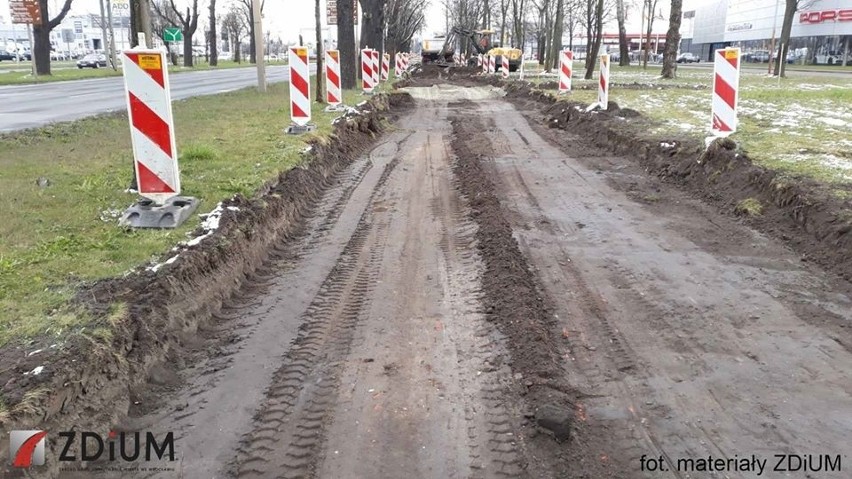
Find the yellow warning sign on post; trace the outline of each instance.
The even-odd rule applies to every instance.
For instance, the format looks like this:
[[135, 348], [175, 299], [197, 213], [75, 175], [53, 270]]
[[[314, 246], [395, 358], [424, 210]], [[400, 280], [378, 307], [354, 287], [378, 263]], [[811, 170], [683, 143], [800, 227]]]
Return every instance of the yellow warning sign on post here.
[[297, 56], [307, 56], [308, 54], [308, 49], [304, 47], [298, 47], [293, 49]]
[[144, 69], [149, 70], [158, 70], [162, 69], [161, 56], [159, 55], [139, 55], [139, 66]]
[[726, 49], [724, 54], [726, 59], [737, 59], [739, 55], [739, 49]]

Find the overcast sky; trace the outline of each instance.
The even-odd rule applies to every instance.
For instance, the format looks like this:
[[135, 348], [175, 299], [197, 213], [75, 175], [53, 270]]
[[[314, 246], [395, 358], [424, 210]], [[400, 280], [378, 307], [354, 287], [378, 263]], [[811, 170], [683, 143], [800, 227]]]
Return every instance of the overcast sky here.
[[[264, 21], [264, 30], [270, 32], [273, 39], [279, 37], [286, 43], [296, 42], [300, 33], [306, 36], [306, 40], [313, 37], [314, 19], [314, 11], [315, 5], [313, 0], [267, 0], [265, 4]], [[429, 35], [444, 29], [444, 17], [441, 5], [441, 0], [431, 0], [431, 4], [427, 10], [426, 15], [427, 24], [424, 34]], [[72, 14], [99, 14], [99, 0], [73, 0], [72, 7]], [[8, 6], [8, 0], [0, 0], [0, 14], [7, 23], [10, 17]], [[638, 12], [631, 12], [628, 31], [639, 30], [638, 19]], [[48, 0], [52, 16], [60, 9], [62, 0]], [[200, 32], [203, 28], [201, 24], [206, 24], [206, 0], [199, 0], [199, 5], [202, 10], [202, 21], [199, 28]], [[219, 0], [216, 7], [221, 11], [225, 11], [231, 0]], [[655, 31], [665, 31], [665, 20], [656, 20]], [[174, 0], [178, 5], [187, 4], [189, 0]], [[663, 4], [669, 2], [659, 2]]]
[[[297, 40], [300, 32], [304, 34], [315, 27], [314, 13], [315, 5], [313, 0], [267, 0], [265, 4], [264, 21], [264, 30], [269, 31], [273, 38], [279, 37], [285, 42], [293, 42]], [[99, 0], [73, 0], [71, 14], [99, 14]], [[428, 31], [435, 28], [443, 28], [443, 18], [440, 0], [432, 0], [432, 4], [427, 11], [427, 23], [431, 23]], [[7, 23], [10, 18], [8, 0], [0, 0], [0, 15]], [[48, 0], [52, 17], [61, 7], [61, 0]], [[229, 0], [220, 0], [217, 4], [217, 10], [226, 11]], [[188, 4], [188, 0], [175, 0], [177, 5]], [[206, 0], [199, 0], [199, 8], [206, 7]], [[206, 16], [206, 8], [203, 8], [202, 18]]]

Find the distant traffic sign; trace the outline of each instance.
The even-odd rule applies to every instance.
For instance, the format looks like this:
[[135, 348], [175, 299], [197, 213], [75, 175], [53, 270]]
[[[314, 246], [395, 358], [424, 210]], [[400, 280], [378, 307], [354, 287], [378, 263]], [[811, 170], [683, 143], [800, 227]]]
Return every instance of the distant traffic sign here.
[[9, 2], [12, 20], [12, 23], [19, 24], [31, 24], [35, 26], [40, 26], [43, 22], [42, 14], [38, 0], [10, 0]]
[[170, 43], [179, 42], [183, 41], [183, 35], [181, 30], [177, 27], [168, 27], [163, 29], [165, 30], [163, 34], [165, 43]]
[[[338, 14], [337, 11], [337, 0], [327, 0], [327, 21], [328, 25], [337, 25]], [[353, 19], [354, 25], [358, 25], [358, 0], [353, 0]]]

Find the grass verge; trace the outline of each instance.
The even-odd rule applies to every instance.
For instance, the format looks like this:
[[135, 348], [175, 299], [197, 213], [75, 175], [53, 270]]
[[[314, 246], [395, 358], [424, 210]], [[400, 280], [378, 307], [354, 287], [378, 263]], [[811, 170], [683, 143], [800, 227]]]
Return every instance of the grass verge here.
[[[136, 197], [123, 192], [131, 180], [132, 156], [126, 114], [112, 114], [0, 136], [0, 224], [0, 344], [47, 333], [60, 337], [70, 329], [86, 325], [90, 318], [66, 305], [82, 282], [119, 275], [164, 254], [200, 224], [197, 216], [176, 230], [127, 230], [117, 227], [116, 218]], [[281, 132], [289, 122], [288, 84], [273, 84], [264, 96], [251, 89], [175, 102], [174, 111], [183, 193], [203, 199], [198, 213], [210, 212], [219, 201], [237, 194], [250, 195], [265, 182], [298, 162], [307, 139], [331, 133], [331, 122], [338, 114], [322, 112], [324, 105], [314, 104], [313, 118], [318, 132], [303, 136], [287, 136]], [[361, 101], [357, 92], [345, 92], [344, 98], [349, 105]]]

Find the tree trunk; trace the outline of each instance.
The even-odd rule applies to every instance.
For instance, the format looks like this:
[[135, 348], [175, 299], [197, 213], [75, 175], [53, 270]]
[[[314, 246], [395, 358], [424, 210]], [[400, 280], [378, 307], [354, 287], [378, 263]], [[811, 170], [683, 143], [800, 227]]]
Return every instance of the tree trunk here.
[[210, 0], [209, 13], [209, 66], [218, 66], [218, 37], [216, 25], [216, 15], [215, 10], [216, 0]]
[[337, 26], [338, 38], [338, 48], [340, 52], [341, 78], [341, 87], [344, 89], [356, 89], [357, 81], [358, 63], [360, 59], [356, 50], [355, 39], [354, 14], [354, 3], [350, 1], [338, 1], [338, 22]]
[[595, 67], [602, 40], [603, 30], [603, 6], [604, 0], [597, 0], [594, 15], [594, 29], [595, 27], [594, 37], [591, 45], [592, 49], [587, 51], [587, 62], [586, 66], [585, 79], [590, 80], [592, 79]]
[[193, 65], [192, 36], [190, 32], [184, 32], [183, 52], [184, 56], [184, 67], [192, 67]]
[[249, 24], [248, 28], [249, 32], [249, 62], [252, 64], [256, 64], [257, 60], [256, 55], [255, 40], [254, 14], [251, 5], [251, 1], [260, 1], [258, 0], [249, 0], [248, 5], [248, 14]]
[[506, 26], [507, 22], [506, 19], [509, 5], [508, 0], [501, 0], [500, 9], [501, 18], [500, 21], [500, 33], [501, 43], [505, 44], [507, 36], [506, 31]]
[[31, 51], [38, 75], [51, 75], [50, 54], [51, 49], [50, 38], [50, 32], [61, 23], [70, 9], [72, 0], [65, 0], [65, 1], [58, 15], [54, 18], [50, 20], [47, 0], [39, 0], [42, 18], [43, 22], [41, 26], [33, 26], [33, 44], [31, 47]]
[[681, 23], [683, 0], [671, 0], [671, 10], [669, 22], [669, 28], [667, 32], [662, 71], [662, 77], [669, 79], [675, 78], [676, 74], [677, 65], [676, 61], [678, 48], [680, 41], [680, 35], [679, 31]]
[[775, 67], [775, 76], [780, 75], [782, 78], [786, 76], [785, 71], [787, 51], [788, 51], [793, 20], [798, 6], [798, 0], [786, 0], [784, 17], [780, 39], [778, 54]]
[[235, 36], [234, 40], [232, 42], [233, 56], [235, 63], [241, 63], [241, 57], [240, 53], [241, 49], [241, 42], [239, 36]]
[[384, 52], [383, 36], [384, 24], [384, 8], [385, 0], [361, 0], [362, 15], [361, 34], [361, 38], [360, 45], [362, 49], [368, 47], [378, 50], [380, 60]]
[[626, 33], [625, 20], [625, 11], [624, 0], [617, 0], [616, 6], [617, 8], [617, 18], [619, 34], [619, 53], [620, 57], [619, 64], [621, 66], [630, 66], [629, 49], [629, 45]]
[[315, 5], [316, 51], [317, 62], [316, 81], [316, 101], [319, 103], [324, 103], [323, 92], [323, 84], [324, 72], [323, 68], [324, 58], [324, 52], [322, 40], [321, 20], [320, 11], [320, 6], [321, 0], [316, 0]]
[[[651, 36], [653, 29], [653, 6], [651, 0], [646, 0], [643, 9], [643, 16], [647, 14], [647, 27], [646, 31], [644, 48], [643, 69], [647, 69], [647, 65], [650, 51]], [[647, 12], [644, 11], [647, 6]]]
[[513, 20], [513, 42], [512, 46], [524, 50], [525, 42], [525, 38], [524, 23], [526, 11], [526, 0], [512, 0]]
[[562, 49], [562, 43], [564, 20], [564, 0], [556, 0], [556, 10], [554, 22], [554, 31], [551, 44], [549, 69], [558, 69], [559, 57], [559, 53]]
[[539, 51], [539, 62], [543, 67], [545, 71], [549, 71], [549, 63], [550, 47], [552, 43], [552, 21], [550, 1], [548, 0], [544, 0], [540, 14], [542, 19], [540, 25], [540, 37], [538, 37], [544, 41], [539, 43], [538, 47]]
[[31, 51], [33, 55], [36, 66], [36, 71], [38, 75], [51, 75], [50, 48], [50, 29], [44, 26], [33, 27], [33, 35], [34, 45]]
[[152, 34], [153, 36], [150, 17], [150, 3], [146, 0], [129, 0], [130, 12], [130, 38], [128, 39], [131, 47], [138, 47], [138, 33], [146, 33], [146, 43], [153, 42]]

